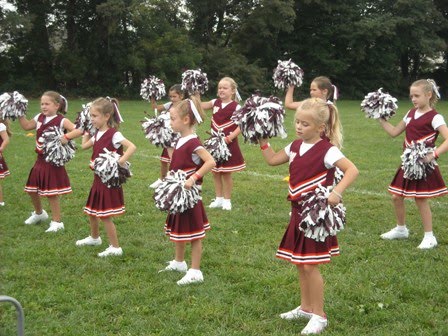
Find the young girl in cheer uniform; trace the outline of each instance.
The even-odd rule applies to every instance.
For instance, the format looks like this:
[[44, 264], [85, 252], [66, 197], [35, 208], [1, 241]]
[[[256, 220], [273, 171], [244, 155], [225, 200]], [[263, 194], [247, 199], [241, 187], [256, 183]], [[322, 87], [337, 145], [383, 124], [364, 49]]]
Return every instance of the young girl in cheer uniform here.
[[[184, 100], [170, 110], [171, 118], [171, 126], [174, 131], [179, 132], [181, 137], [178, 141], [173, 153], [169, 169], [174, 171], [183, 170], [187, 175], [188, 179], [185, 184], [185, 188], [191, 188], [195, 183], [202, 184], [202, 177], [212, 169], [215, 165], [215, 161], [208, 151], [203, 147], [195, 132], [195, 125], [202, 122], [204, 115], [199, 101], [194, 96], [193, 98]], [[168, 215], [165, 226], [165, 232], [175, 244], [175, 257], [164, 270], [169, 271], [174, 271], [187, 272], [185, 276], [176, 283], [179, 285], [184, 285], [203, 281], [203, 275], [200, 268], [202, 253], [202, 240], [205, 236], [205, 232], [210, 229], [210, 226], [204, 208], [202, 201], [201, 199], [193, 208], [180, 213]], [[187, 241], [191, 243], [191, 268], [187, 270], [187, 265], [185, 261], [185, 249]]]
[[[122, 255], [123, 251], [119, 244], [115, 225], [113, 221], [113, 217], [123, 214], [125, 210], [123, 191], [121, 186], [117, 187], [109, 187], [101, 181], [101, 178], [95, 174], [94, 179], [87, 202], [84, 208], [84, 212], [89, 215], [90, 229], [90, 235], [87, 237], [76, 242], [76, 246], [84, 246], [88, 245], [93, 246], [100, 245], [102, 242], [99, 232], [99, 221], [103, 221], [110, 244], [106, 250], [98, 254], [99, 257], [118, 256]], [[90, 108], [90, 113], [92, 125], [98, 130], [92, 139], [88, 133], [83, 136], [82, 145], [83, 150], [93, 147], [91, 162], [91, 168], [95, 159], [106, 150], [116, 152], [121, 155], [118, 163], [123, 166], [135, 151], [136, 147], [133, 143], [126, 139], [118, 129], [119, 124], [122, 120], [118, 108], [118, 102], [115, 98], [99, 98], [94, 101]]]
[[3, 153], [9, 143], [11, 134], [9, 127], [9, 123], [8, 120], [3, 120], [0, 116], [0, 206], [5, 206], [3, 191], [3, 181], [6, 176], [10, 175], [10, 172], [6, 163]]
[[279, 316], [284, 319], [293, 319], [302, 318], [310, 320], [301, 334], [317, 334], [324, 330], [328, 323], [324, 310], [324, 282], [319, 269], [319, 264], [328, 263], [333, 255], [339, 255], [339, 248], [336, 236], [329, 236], [322, 242], [307, 237], [298, 227], [302, 220], [301, 216], [303, 209], [303, 194], [312, 191], [319, 185], [327, 187], [333, 186], [335, 166], [344, 171], [344, 177], [332, 190], [328, 197], [328, 205], [335, 205], [342, 201], [342, 193], [357, 177], [358, 171], [354, 164], [343, 155], [340, 150], [342, 139], [337, 108], [333, 105], [321, 99], [313, 98], [304, 101], [297, 110], [295, 116], [295, 129], [299, 139], [294, 141], [281, 151], [275, 152], [270, 146], [267, 139], [259, 140], [263, 156], [269, 165], [278, 165], [289, 162], [289, 192], [288, 199], [292, 204], [290, 222], [278, 249], [276, 256], [295, 264], [298, 270], [301, 298], [301, 304], [296, 308]]

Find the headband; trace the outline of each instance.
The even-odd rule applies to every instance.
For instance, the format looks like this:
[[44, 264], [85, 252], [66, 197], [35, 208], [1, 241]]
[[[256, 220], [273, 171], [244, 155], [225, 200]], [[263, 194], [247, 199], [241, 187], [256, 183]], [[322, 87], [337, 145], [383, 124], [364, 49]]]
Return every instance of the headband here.
[[435, 81], [431, 79], [427, 79], [427, 82], [430, 83], [438, 99], [442, 98], [441, 97], [440, 92], [439, 94], [438, 88]]
[[116, 103], [111, 97], [107, 96], [106, 99], [110, 101], [113, 105], [114, 109], [114, 119], [118, 124], [124, 122], [124, 121], [119, 111], [118, 105]]
[[239, 89], [235, 89], [235, 95], [236, 99], [238, 102], [242, 100], [241, 96], [238, 90]]
[[191, 111], [192, 111], [195, 118], [198, 123], [199, 124], [203, 122], [203, 121], [195, 105], [191, 99], [187, 99], [187, 100], [189, 103]]

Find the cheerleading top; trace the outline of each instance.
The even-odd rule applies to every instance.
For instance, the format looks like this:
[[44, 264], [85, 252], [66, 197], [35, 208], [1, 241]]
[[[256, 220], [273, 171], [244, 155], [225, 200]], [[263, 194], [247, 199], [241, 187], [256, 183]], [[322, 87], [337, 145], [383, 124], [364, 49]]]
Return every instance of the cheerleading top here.
[[110, 128], [105, 131], [97, 131], [95, 135], [91, 140], [93, 144], [93, 149], [90, 163], [90, 167], [93, 168], [93, 163], [95, 159], [99, 156], [99, 154], [103, 153], [105, 148], [110, 151], [116, 152], [121, 155], [123, 154], [123, 150], [121, 142], [125, 139], [121, 132], [118, 131], [114, 128]]
[[166, 102], [168, 103], [163, 104], [164, 110], [164, 112], [168, 112], [173, 105], [174, 104], [170, 102]]
[[[179, 170], [183, 170], [187, 175], [187, 179], [192, 175], [198, 170], [202, 163], [201, 159], [195, 152], [200, 149], [204, 148], [196, 134], [192, 134], [185, 137], [180, 138], [176, 144], [172, 156], [170, 165], [170, 169], [175, 171]], [[202, 178], [195, 183], [199, 184], [202, 182]]]
[[314, 189], [319, 185], [326, 186], [331, 186], [333, 183], [335, 170], [334, 165], [337, 161], [345, 157], [341, 151], [327, 140], [323, 139], [314, 144], [305, 143], [300, 139], [294, 141], [284, 149], [286, 154], [289, 158], [289, 176], [290, 174], [289, 184], [288, 201], [299, 201], [302, 194]]
[[36, 123], [36, 147], [35, 151], [40, 155], [44, 154], [43, 153], [43, 142], [42, 135], [44, 131], [53, 126], [59, 128], [63, 133], [64, 129], [63, 123], [65, 119], [63, 115], [59, 114], [49, 117], [45, 116], [44, 114], [40, 113], [33, 118]]
[[211, 120], [211, 126], [212, 130], [217, 131], [221, 130], [226, 136], [233, 131], [238, 127], [235, 123], [231, 118], [234, 112], [240, 109], [241, 107], [237, 102], [233, 101], [228, 103], [224, 103], [219, 99], [212, 99], [213, 107], [213, 114]]
[[439, 133], [436, 128], [446, 124], [442, 115], [441, 115], [434, 109], [425, 113], [418, 112], [416, 108], [409, 110], [403, 119], [406, 125], [406, 134], [403, 146], [404, 147], [410, 146], [412, 141], [424, 141], [427, 146], [434, 147]]

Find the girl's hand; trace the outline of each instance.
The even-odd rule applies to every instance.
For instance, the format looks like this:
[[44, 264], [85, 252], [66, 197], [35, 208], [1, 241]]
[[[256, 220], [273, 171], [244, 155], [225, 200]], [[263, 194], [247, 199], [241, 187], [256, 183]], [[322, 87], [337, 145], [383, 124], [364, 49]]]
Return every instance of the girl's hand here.
[[232, 141], [229, 136], [226, 136], [224, 139], [226, 144], [230, 144]]
[[327, 200], [329, 205], [332, 206], [334, 206], [338, 204], [342, 201], [341, 197], [334, 192], [332, 191], [329, 195]]
[[127, 160], [122, 160], [122, 159], [121, 157], [118, 161], [118, 163], [121, 167], [125, 167], [127, 166], [126, 161]]
[[187, 179], [184, 185], [185, 188], [187, 189], [191, 189], [191, 187], [195, 184], [196, 180], [192, 177], [188, 178], [190, 179]]
[[60, 138], [61, 143], [64, 145], [68, 143], [68, 140], [63, 134]]
[[260, 141], [259, 142], [260, 146], [262, 146], [266, 145], [269, 141], [269, 139], [266, 139], [262, 138], [258, 140]]

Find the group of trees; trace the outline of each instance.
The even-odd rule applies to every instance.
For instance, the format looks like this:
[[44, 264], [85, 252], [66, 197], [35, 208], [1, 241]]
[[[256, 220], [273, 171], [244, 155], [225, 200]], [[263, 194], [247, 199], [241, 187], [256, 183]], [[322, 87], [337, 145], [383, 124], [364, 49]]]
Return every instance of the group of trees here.
[[[187, 69], [200, 68], [208, 74], [211, 90], [215, 90], [216, 82], [223, 76], [234, 76], [244, 97], [254, 91], [273, 92], [272, 71], [280, 60], [291, 59], [305, 70], [306, 86], [312, 78], [319, 75], [327, 75], [337, 84], [344, 98], [359, 98], [368, 92], [381, 87], [395, 95], [407, 95], [408, 84], [417, 78], [433, 77], [447, 94], [448, 88], [442, 81], [448, 77], [448, 1], [442, 0], [217, 0], [9, 0], [16, 7], [12, 10], [0, 8], [0, 91], [20, 90], [25, 93], [36, 95], [49, 88], [59, 90], [70, 96], [82, 96], [113, 95], [121, 97], [138, 97], [141, 80], [151, 74], [163, 79], [168, 86], [180, 82], [182, 72]], [[308, 89], [301, 92], [306, 96]]]

